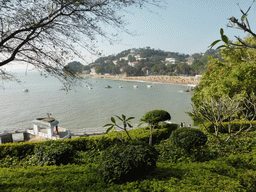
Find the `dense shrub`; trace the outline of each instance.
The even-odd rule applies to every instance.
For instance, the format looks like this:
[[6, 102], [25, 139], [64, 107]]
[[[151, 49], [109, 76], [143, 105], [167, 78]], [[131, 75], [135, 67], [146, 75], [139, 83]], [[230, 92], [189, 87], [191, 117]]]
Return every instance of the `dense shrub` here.
[[207, 141], [207, 136], [200, 130], [195, 128], [181, 127], [176, 130], [171, 134], [170, 139], [172, 145], [179, 147], [186, 150], [188, 152], [192, 151], [191, 150], [191, 149], [195, 149], [200, 147], [204, 145]]
[[99, 168], [99, 173], [101, 178], [106, 182], [112, 181], [118, 183], [133, 180], [146, 173], [152, 170], [156, 167], [156, 162], [158, 157], [158, 153], [155, 148], [152, 147], [147, 144], [139, 142], [131, 142], [125, 144], [113, 146], [107, 149], [102, 153]]
[[62, 142], [58, 142], [51, 140], [43, 143], [41, 143], [36, 145], [34, 149], [34, 156], [33, 154], [31, 158], [31, 162], [32, 166], [33, 164], [42, 166], [45, 165], [56, 165], [72, 163], [74, 156], [74, 151], [71, 145], [70, 144], [66, 144]]
[[160, 129], [167, 129], [171, 131], [173, 131], [177, 129], [178, 128], [178, 124], [172, 123], [162, 123], [164, 124], [159, 124], [157, 128]]
[[[121, 143], [120, 139], [120, 135], [123, 135], [124, 139], [126, 139], [126, 134], [122, 134], [125, 132], [113, 132], [106, 135], [91, 137], [82, 137], [63, 140], [58, 140], [54, 142], [63, 143], [72, 146], [75, 151], [82, 151], [99, 150], [103, 150], [112, 145], [119, 144]], [[38, 142], [30, 142], [14, 143], [0, 144], [0, 159], [4, 159], [9, 156], [14, 157], [21, 159], [29, 155], [33, 155], [35, 146], [39, 144], [47, 143], [49, 141], [42, 141]], [[171, 124], [170, 127], [166, 127], [159, 129], [154, 130], [153, 135], [153, 139], [154, 143], [159, 143], [163, 139], [167, 139], [178, 124]], [[140, 141], [147, 142], [150, 134], [146, 128], [141, 128], [129, 131], [130, 136], [136, 140]]]
[[[233, 122], [232, 127], [232, 132], [240, 131], [238, 130], [243, 126], [245, 131], [248, 127], [249, 129], [250, 123], [248, 122]], [[202, 124], [198, 127], [204, 131], [207, 130], [207, 132], [212, 133], [216, 132], [215, 131], [214, 126], [212, 123], [207, 122], [206, 124], [205, 122], [206, 129]], [[227, 122], [223, 122], [222, 126], [219, 127], [219, 133], [228, 133], [228, 127], [229, 123]], [[256, 121], [253, 121], [252, 124], [254, 128], [251, 129], [254, 130], [255, 130], [256, 125]]]
[[97, 164], [83, 165], [74, 165], [52, 166], [41, 167], [37, 166], [24, 168], [0, 168], [0, 174], [1, 181], [0, 184], [0, 191], [8, 192], [17, 191], [21, 192], [26, 191], [102, 191], [106, 192], [121, 191], [140, 191], [149, 192], [153, 191], [157, 192], [170, 191], [179, 191], [183, 192], [192, 191], [252, 191], [252, 192], [256, 191], [256, 184], [255, 180], [256, 176], [256, 152], [255, 150], [251, 152], [253, 153], [232, 155], [228, 157], [223, 157], [218, 159], [205, 162], [199, 162], [163, 163], [157, 163], [157, 168], [139, 180], [118, 184], [112, 183], [106, 184], [99, 179], [97, 173]]
[[23, 143], [14, 143], [0, 144], [0, 159], [4, 158], [8, 156], [15, 157], [13, 156], [17, 157], [22, 158], [33, 153], [34, 147], [36, 143], [41, 143], [39, 142], [25, 142]]

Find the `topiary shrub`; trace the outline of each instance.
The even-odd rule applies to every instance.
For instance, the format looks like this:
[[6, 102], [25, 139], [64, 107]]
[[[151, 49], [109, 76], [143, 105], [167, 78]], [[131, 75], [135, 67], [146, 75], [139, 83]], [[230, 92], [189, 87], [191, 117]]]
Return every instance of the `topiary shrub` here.
[[36, 145], [34, 149], [34, 155], [31, 156], [31, 164], [34, 165], [41, 165], [39, 166], [48, 165], [56, 165], [72, 163], [73, 161], [74, 155], [74, 151], [71, 145], [63, 142], [61, 142], [50, 140], [50, 141], [42, 143]]
[[183, 127], [179, 128], [172, 133], [170, 137], [171, 144], [177, 147], [179, 147], [186, 150], [189, 153], [191, 149], [194, 149], [203, 146], [207, 141], [207, 137], [201, 130], [194, 128]]
[[133, 180], [146, 173], [152, 170], [156, 167], [156, 162], [158, 157], [158, 153], [156, 149], [152, 147], [145, 143], [137, 142], [131, 142], [125, 144], [112, 146], [107, 149], [101, 154], [101, 158], [100, 163], [98, 170], [101, 178], [106, 182], [110, 182], [112, 181], [116, 183], [121, 183], [126, 181]]

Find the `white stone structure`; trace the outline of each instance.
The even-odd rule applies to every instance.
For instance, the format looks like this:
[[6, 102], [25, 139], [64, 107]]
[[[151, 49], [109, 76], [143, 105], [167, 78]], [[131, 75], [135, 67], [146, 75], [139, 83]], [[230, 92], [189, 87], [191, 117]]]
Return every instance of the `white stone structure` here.
[[52, 139], [54, 140], [58, 139], [59, 136], [57, 135], [58, 133], [58, 127], [59, 121], [58, 121], [53, 118], [38, 118], [32, 121], [33, 125], [33, 130], [27, 130], [27, 132], [33, 135], [40, 136], [48, 139]]

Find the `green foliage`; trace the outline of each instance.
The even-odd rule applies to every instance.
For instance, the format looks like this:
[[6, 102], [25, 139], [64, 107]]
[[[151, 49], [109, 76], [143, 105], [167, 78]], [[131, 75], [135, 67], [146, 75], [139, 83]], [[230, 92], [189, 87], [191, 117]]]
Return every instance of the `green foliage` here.
[[[250, 127], [250, 123], [248, 121], [246, 122], [233, 122], [232, 125], [232, 131], [234, 132], [239, 131], [239, 130], [242, 126], [245, 130]], [[210, 133], [214, 133], [215, 132], [214, 125], [212, 123], [206, 122], [208, 123], [204, 123], [205, 127], [201, 124], [200, 124], [199, 128], [204, 131], [206, 131]], [[228, 128], [229, 122], [224, 122], [223, 121], [222, 126], [219, 127], [219, 133], [228, 133]], [[255, 130], [256, 125], [256, 121], [253, 121], [252, 124], [254, 128], [254, 129], [251, 130]]]
[[177, 129], [178, 128], [178, 124], [172, 123], [164, 123], [162, 124], [157, 124], [159, 125], [155, 128], [162, 129], [167, 129], [173, 131]]
[[210, 150], [209, 146], [207, 145], [192, 149], [189, 151], [186, 150], [177, 146], [173, 145], [170, 139], [166, 139], [168, 140], [163, 140], [158, 144], [155, 145], [155, 148], [158, 150], [159, 154], [158, 162], [171, 162], [175, 163], [180, 162], [191, 162], [198, 161], [202, 162], [211, 160], [220, 157], [219, 152], [219, 151], [214, 150]]
[[167, 111], [163, 110], [152, 110], [154, 111], [150, 111], [145, 114], [146, 115], [142, 117], [141, 121], [143, 121], [149, 124], [150, 128], [150, 134], [151, 132], [149, 139], [149, 143], [152, 147], [152, 143], [153, 131], [156, 126], [157, 128], [158, 123], [162, 121], [170, 120], [171, 118], [170, 114]]
[[71, 145], [63, 143], [64, 142], [56, 142], [52, 140], [42, 143], [36, 145], [34, 149], [34, 153], [30, 158], [32, 166], [33, 165], [41, 165], [39, 166], [48, 165], [56, 165], [72, 163], [73, 161], [74, 155], [74, 151]]
[[120, 117], [116, 115], [117, 118], [122, 122], [123, 126], [124, 127], [119, 126], [116, 122], [115, 118], [113, 117], [111, 117], [111, 121], [112, 123], [104, 125], [103, 127], [108, 127], [107, 132], [106, 130], [106, 134], [111, 131], [114, 127], [116, 127], [120, 129], [125, 131], [130, 140], [132, 140], [127, 130], [127, 124], [130, 129], [133, 126], [130, 124], [130, 120], [134, 119], [136, 117], [132, 117], [126, 118], [126, 116], [122, 114], [122, 117]]
[[42, 167], [38, 166], [32, 166], [25, 168], [27, 169], [22, 168], [10, 169], [4, 168], [0, 169], [0, 191], [10, 192], [17, 191], [21, 192], [30, 191], [49, 191], [53, 192], [64, 191], [102, 191], [106, 185], [98, 179], [98, 176], [96, 170], [96, 165], [93, 164], [89, 165], [76, 165], [46, 166]]
[[29, 155], [33, 153], [34, 147], [36, 143], [42, 143], [40, 142], [26, 142], [22, 143], [13, 143], [1, 144], [0, 147], [0, 159], [3, 158], [5, 158], [7, 156], [23, 158], [27, 155]]
[[143, 121], [150, 124], [155, 124], [155, 125], [162, 121], [170, 120], [171, 118], [170, 114], [167, 111], [163, 110], [152, 110], [154, 111], [150, 111], [145, 114], [146, 115], [142, 117], [141, 121]]
[[[224, 49], [220, 51], [223, 57], [223, 60], [218, 59], [214, 58], [209, 58], [208, 65], [208, 69], [201, 79], [199, 85], [195, 89], [194, 96], [192, 97], [192, 101], [195, 105], [197, 107], [201, 105], [201, 101], [205, 100], [209, 101], [212, 97], [216, 100], [222, 97], [231, 98], [231, 99], [239, 95], [240, 99], [247, 97], [256, 92], [256, 71], [255, 62], [251, 61], [251, 59], [254, 59], [256, 55], [256, 51], [252, 49], [246, 48], [240, 49]], [[255, 38], [247, 37], [245, 41], [256, 44]]]
[[158, 154], [156, 150], [152, 147], [144, 143], [140, 142], [133, 142], [120, 145], [116, 145], [107, 149], [102, 153], [99, 168], [99, 173], [101, 177], [105, 182], [109, 182], [114, 181], [112, 182], [120, 183], [135, 179], [142, 175], [147, 173], [155, 168]]
[[[122, 132], [112, 132], [107, 135], [108, 136], [104, 135], [95, 137], [82, 137], [63, 140], [59, 140], [53, 141], [57, 143], [62, 143], [65, 145], [71, 145], [74, 151], [82, 151], [99, 150], [101, 151], [112, 145], [121, 143], [120, 140], [120, 134], [124, 140], [128, 140], [127, 135]], [[3, 159], [9, 156], [12, 157], [18, 157], [16, 158], [21, 159], [29, 155], [34, 155], [34, 149], [36, 145], [49, 145], [44, 143], [50, 141], [42, 141], [38, 142], [30, 142], [14, 143], [0, 144], [0, 159]], [[173, 130], [175, 130], [178, 125], [176, 124], [171, 124], [170, 127], [162, 128], [153, 131], [153, 142], [158, 143], [163, 139], [167, 139], [170, 135]], [[140, 128], [129, 131], [130, 136], [135, 140], [140, 141], [147, 141], [150, 134], [147, 128]], [[163, 125], [166, 126], [168, 125]]]
[[97, 163], [95, 164], [99, 163], [100, 159], [100, 158], [102, 151], [98, 149], [91, 149], [93, 150], [83, 151], [77, 151], [75, 155], [74, 162], [76, 164], [86, 164]]
[[110, 183], [107, 184], [100, 180], [97, 173], [97, 169], [98, 165], [94, 164], [86, 165], [68, 165], [54, 166], [36, 167], [38, 166], [23, 168], [0, 168], [0, 190], [8, 192], [15, 191], [23, 192], [28, 191], [82, 191], [105, 191], [109, 192], [116, 191], [142, 191], [149, 192], [154, 191], [158, 192], [167, 191], [179, 191], [183, 192], [192, 191], [256, 191], [256, 186], [255, 182], [256, 174], [256, 152], [255, 150], [247, 154], [239, 154], [204, 162], [192, 162], [170, 163], [157, 163], [157, 167], [146, 175], [134, 181], [131, 181], [120, 184]]
[[170, 139], [171, 143], [176, 147], [182, 148], [183, 149], [190, 153], [192, 149], [195, 149], [200, 148], [200, 147], [205, 145], [207, 141], [207, 136], [200, 130], [195, 128], [181, 127], [176, 130], [171, 134]]
[[84, 65], [83, 66], [80, 62], [74, 61], [69, 63], [63, 68], [64, 71], [68, 71], [74, 73], [74, 74], [78, 72], [79, 73], [81, 73], [83, 69]]
[[[234, 136], [234, 138], [227, 143], [225, 142], [218, 142], [217, 138], [210, 134], [208, 134], [208, 139], [207, 146], [210, 151], [214, 153], [218, 153], [218, 157], [224, 156], [228, 156], [232, 154], [236, 154], [247, 153], [251, 152], [254, 146], [255, 148], [256, 144], [256, 140], [255, 142], [256, 133], [254, 132], [250, 132], [246, 133], [244, 132], [239, 135]], [[222, 137], [226, 138], [226, 134], [219, 134], [219, 136], [223, 141]]]
[[[99, 161], [99, 157], [103, 151], [93, 148], [102, 146], [94, 144], [92, 140], [88, 141], [84, 138], [69, 139], [65, 141], [54, 141], [56, 142], [67, 143], [71, 142], [81, 148], [90, 146], [92, 151], [80, 152], [80, 157], [85, 159], [77, 165], [43, 166], [45, 167], [35, 166], [28, 166], [25, 168], [17, 167], [18, 161], [17, 157], [5, 156], [5, 166], [3, 161], [0, 162], [3, 167], [9, 167], [0, 169], [0, 191], [57, 191], [146, 191], [240, 191], [256, 191], [255, 179], [256, 177], [256, 131], [246, 133], [242, 133], [239, 137], [235, 137], [227, 143], [217, 143], [215, 137], [208, 135], [208, 140], [205, 146], [201, 150], [196, 149], [189, 155], [185, 150], [172, 152], [170, 139], [161, 142], [155, 146], [160, 154], [158, 160], [157, 167], [152, 171], [134, 180], [128, 181], [122, 184], [108, 183], [103, 182], [99, 177], [97, 170], [99, 165], [93, 163]], [[138, 131], [148, 134], [147, 130], [141, 129], [137, 129], [134, 134], [140, 134]], [[208, 160], [204, 162], [203, 157], [211, 157], [210, 152], [212, 155], [212, 160]], [[101, 141], [106, 143], [111, 140], [104, 136], [105, 139]], [[116, 133], [112, 133], [107, 137], [116, 137]], [[172, 157], [167, 160], [168, 154], [172, 154]], [[81, 144], [83, 140], [86, 144], [82, 147]], [[40, 144], [45, 142], [36, 142]], [[179, 155], [185, 155], [185, 158]], [[201, 159], [198, 158], [201, 153]], [[157, 129], [154, 131], [162, 131]], [[167, 158], [165, 159], [160, 159], [163, 157]]]

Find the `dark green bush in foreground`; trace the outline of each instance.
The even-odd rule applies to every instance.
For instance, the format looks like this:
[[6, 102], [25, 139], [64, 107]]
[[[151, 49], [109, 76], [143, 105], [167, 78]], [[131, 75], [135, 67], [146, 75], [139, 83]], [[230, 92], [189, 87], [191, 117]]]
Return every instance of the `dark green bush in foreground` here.
[[126, 144], [118, 145], [113, 146], [107, 149], [102, 153], [99, 168], [99, 173], [101, 178], [106, 182], [112, 181], [116, 183], [119, 183], [127, 181], [136, 179], [143, 174], [145, 174], [152, 170], [156, 167], [156, 162], [158, 157], [158, 153], [155, 148], [152, 147], [147, 144], [139, 142], [131, 142]]
[[182, 127], [180, 128], [179, 128], [172, 133], [170, 137], [170, 140], [172, 144], [173, 145], [183, 149], [189, 152], [193, 149], [200, 148], [200, 147], [205, 145], [207, 141], [207, 137], [201, 130], [194, 128]]

